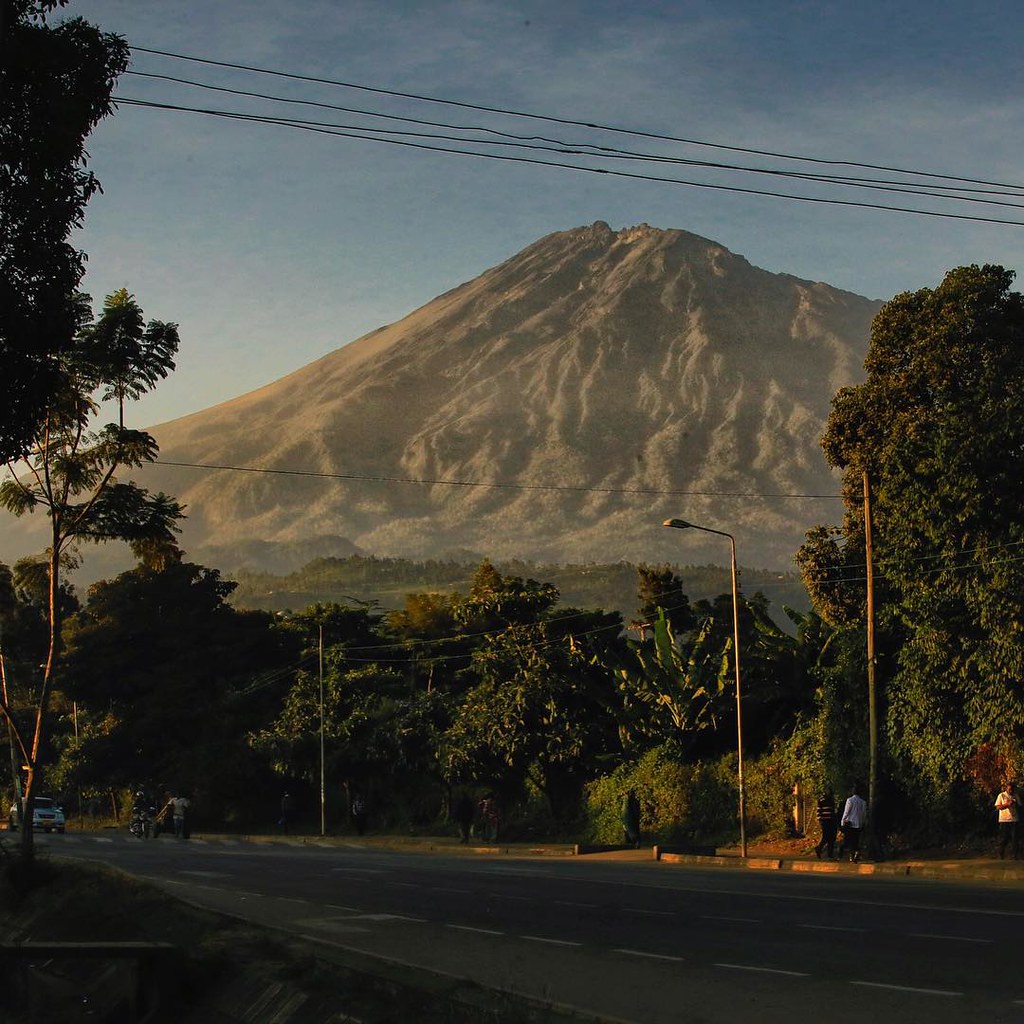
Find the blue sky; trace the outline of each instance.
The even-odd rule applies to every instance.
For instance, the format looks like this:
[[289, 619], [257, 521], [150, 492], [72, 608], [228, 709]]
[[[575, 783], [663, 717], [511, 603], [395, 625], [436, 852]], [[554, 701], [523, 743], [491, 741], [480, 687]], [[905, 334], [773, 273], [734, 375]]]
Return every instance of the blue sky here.
[[[92, 201], [77, 242], [90, 256], [84, 288], [97, 299], [123, 285], [135, 294], [148, 317], [179, 322], [182, 341], [177, 372], [135, 408], [138, 423], [152, 425], [229, 399], [285, 375], [495, 265], [545, 234], [604, 219], [615, 229], [644, 222], [704, 234], [758, 265], [880, 298], [937, 283], [948, 268], [977, 261], [1022, 268], [1024, 228], [821, 205], [456, 156], [178, 112], [124, 106], [90, 138], [91, 165], [106, 190]], [[915, 169], [1006, 183], [1023, 182], [1024, 74], [1019, 57], [1022, 14], [1017, 4], [765, 2], [596, 2], [469, 0], [446, 2], [290, 0], [72, 0], [62, 16], [82, 16], [142, 47], [296, 74], [760, 150]], [[135, 53], [133, 71], [458, 124], [498, 125], [500, 120], [477, 112]], [[254, 112], [272, 104], [129, 74], [116, 90], [126, 98]], [[644, 165], [639, 171], [707, 182], [839, 196], [837, 190], [697, 168]], [[601, 136], [602, 143], [665, 155], [742, 161], [738, 154], [623, 136]], [[597, 138], [583, 129], [505, 118], [501, 129], [574, 141]], [[932, 199], [845, 191], [852, 199], [936, 208]], [[356, 115], [301, 107], [287, 115], [354, 124]], [[1024, 211], [995, 207], [988, 213], [1024, 222]]]

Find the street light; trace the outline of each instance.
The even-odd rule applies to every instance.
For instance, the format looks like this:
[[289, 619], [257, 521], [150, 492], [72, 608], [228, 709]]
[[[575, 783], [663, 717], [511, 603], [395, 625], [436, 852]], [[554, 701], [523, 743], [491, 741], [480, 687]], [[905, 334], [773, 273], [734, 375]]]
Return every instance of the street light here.
[[729, 538], [731, 549], [731, 575], [734, 629], [734, 649], [737, 737], [739, 808], [741, 855], [747, 857], [745, 794], [743, 763], [741, 684], [737, 575], [736, 548], [734, 536], [729, 533], [702, 526], [677, 518], [664, 520], [663, 526], [678, 529], [692, 529]]

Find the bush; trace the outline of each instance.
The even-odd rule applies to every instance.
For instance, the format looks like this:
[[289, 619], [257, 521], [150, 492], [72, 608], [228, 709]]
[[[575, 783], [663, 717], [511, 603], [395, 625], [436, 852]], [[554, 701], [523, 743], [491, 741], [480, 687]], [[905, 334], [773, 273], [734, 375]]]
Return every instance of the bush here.
[[621, 810], [623, 796], [631, 788], [637, 792], [641, 806], [641, 830], [644, 840], [664, 844], [695, 842], [703, 844], [714, 844], [735, 839], [737, 802], [735, 783], [735, 758], [728, 757], [712, 763], [684, 764], [672, 747], [662, 746], [649, 751], [638, 761], [621, 765], [610, 775], [597, 780], [587, 787], [585, 802], [585, 837], [587, 841], [605, 844], [621, 844], [624, 839]]
[[762, 835], [769, 838], [777, 838], [793, 834], [793, 787], [799, 775], [791, 763], [791, 752], [788, 745], [777, 744], [772, 751], [752, 761], [745, 763], [745, 790], [748, 839], [753, 836]]

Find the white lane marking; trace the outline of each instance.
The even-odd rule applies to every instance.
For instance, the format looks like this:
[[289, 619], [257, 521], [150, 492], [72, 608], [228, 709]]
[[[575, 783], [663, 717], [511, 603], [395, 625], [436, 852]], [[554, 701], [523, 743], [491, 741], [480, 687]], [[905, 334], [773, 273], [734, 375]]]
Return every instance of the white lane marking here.
[[554, 905], [585, 909], [597, 909], [598, 905], [589, 903], [578, 902], [572, 901], [557, 900], [553, 901]]
[[653, 953], [628, 949], [620, 948], [612, 951], [625, 955], [674, 962], [684, 962], [684, 958], [680, 957]]
[[758, 924], [762, 922], [758, 919], [754, 919], [741, 917], [722, 916], [714, 915], [701, 915], [701, 919], [721, 921], [737, 923], [743, 923]]
[[359, 913], [362, 908], [355, 908], [341, 905], [329, 904], [322, 904], [326, 909], [337, 910], [352, 913]]
[[627, 907], [623, 908], [623, 912], [648, 916], [657, 916], [664, 917], [675, 916], [675, 912], [662, 911], [639, 908], [631, 908]]
[[963, 942], [978, 944], [991, 944], [995, 941], [990, 939], [927, 933], [911, 933], [912, 937], [928, 939]]
[[482, 934], [496, 936], [504, 936], [504, 932], [497, 930], [469, 926], [453, 924], [447, 924], [446, 927], [456, 930], [465, 931], [478, 934]]
[[384, 874], [386, 869], [359, 868], [346, 866], [332, 868], [330, 872], [339, 873], [368, 874]]
[[801, 924], [798, 926], [805, 929], [844, 932], [863, 933], [867, 929], [842, 926], [833, 926], [809, 924]]
[[867, 987], [918, 994], [950, 997], [961, 996], [962, 992], [914, 987], [883, 983], [853, 980], [849, 984], [863, 987]]
[[228, 873], [212, 871], [192, 870], [180, 870], [178, 874], [208, 878], [223, 878], [232, 877]]
[[287, 902], [305, 905], [311, 901], [305, 900], [307, 899], [292, 897], [284, 897], [280, 896], [275, 898], [282, 902]]
[[552, 877], [551, 872], [534, 871], [530, 868], [502, 867], [493, 866], [486, 869], [485, 873], [492, 875], [506, 875], [538, 877]]
[[93, 842], [107, 844], [113, 843], [114, 839], [110, 837], [100, 837], [90, 837]]
[[808, 973], [795, 971], [771, 968], [759, 966], [728, 963], [714, 963], [713, 966], [729, 969], [771, 974], [796, 977], [808, 977]]
[[401, 882], [395, 881], [390, 881], [385, 884], [406, 888], [417, 889], [421, 887], [414, 883]]
[[[816, 896], [794, 893], [762, 892], [746, 890], [733, 890], [722, 888], [672, 885], [653, 885], [649, 883], [615, 880], [614, 884], [621, 889], [633, 888], [659, 892], [692, 893], [699, 895], [723, 895], [762, 900], [784, 900], [800, 902], [847, 905], [859, 907], [876, 907], [917, 911], [934, 911], [946, 913], [973, 914], [1004, 917], [1024, 917], [1024, 910], [1002, 910], [973, 907], [946, 906], [926, 903], [919, 904], [866, 899]], [[859, 876], [854, 884], [867, 885], [871, 882]]]
[[522, 935], [520, 938], [527, 941], [532, 941], [547, 944], [568, 947], [579, 947], [583, 944], [578, 942], [554, 939], [530, 935]]
[[384, 913], [371, 913], [367, 914], [360, 914], [350, 919], [354, 921], [365, 920], [380, 922], [389, 921], [401, 921], [415, 923], [426, 923], [426, 919], [403, 915], [399, 915]]

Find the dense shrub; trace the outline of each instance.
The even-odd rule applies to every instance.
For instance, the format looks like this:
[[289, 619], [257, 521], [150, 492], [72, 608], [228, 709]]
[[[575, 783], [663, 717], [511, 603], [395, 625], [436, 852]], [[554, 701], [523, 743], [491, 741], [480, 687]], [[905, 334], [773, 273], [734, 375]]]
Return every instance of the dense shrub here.
[[624, 840], [621, 812], [623, 795], [631, 788], [636, 790], [641, 806], [641, 829], [644, 840], [663, 844], [685, 842], [714, 843], [730, 841], [735, 837], [736, 818], [735, 758], [727, 758], [711, 763], [684, 764], [671, 746], [660, 746], [649, 751], [636, 762], [623, 764], [610, 775], [600, 778], [588, 786], [586, 796], [586, 841], [617, 844]]

